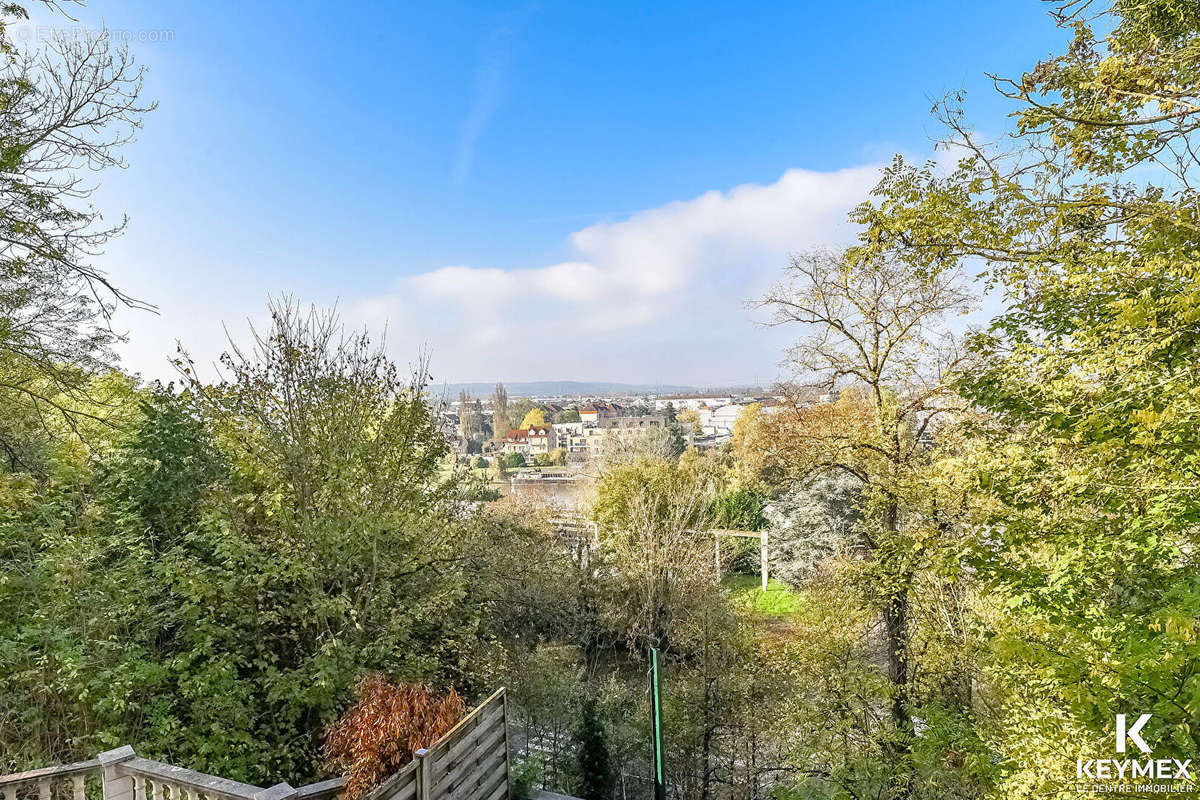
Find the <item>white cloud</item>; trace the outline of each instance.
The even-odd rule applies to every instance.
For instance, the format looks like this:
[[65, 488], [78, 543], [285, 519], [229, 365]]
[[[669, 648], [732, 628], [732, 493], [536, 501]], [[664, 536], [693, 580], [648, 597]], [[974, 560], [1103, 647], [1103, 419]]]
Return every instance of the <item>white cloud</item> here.
[[877, 180], [878, 168], [872, 165], [828, 172], [792, 169], [770, 185], [748, 184], [633, 214], [623, 221], [596, 224], [572, 233], [566, 242], [574, 258], [545, 266], [506, 270], [490, 267], [450, 266], [400, 279], [392, 292], [350, 305], [348, 317], [375, 326], [388, 317], [394, 346], [405, 349], [427, 340], [434, 351], [434, 371], [450, 380], [595, 378], [599, 379], [711, 383], [772, 377], [780, 340], [753, 326], [743, 306], [778, 275], [789, 252], [846, 242], [851, 232], [844, 218]]

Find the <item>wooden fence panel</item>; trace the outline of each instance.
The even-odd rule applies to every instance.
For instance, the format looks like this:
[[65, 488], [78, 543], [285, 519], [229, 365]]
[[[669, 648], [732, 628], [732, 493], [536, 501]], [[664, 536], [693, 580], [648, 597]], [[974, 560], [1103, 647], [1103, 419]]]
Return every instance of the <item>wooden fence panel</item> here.
[[418, 761], [414, 760], [408, 764], [396, 773], [390, 776], [382, 783], [369, 793], [364, 800], [416, 800], [418, 793]]
[[509, 796], [508, 775], [509, 764], [505, 689], [500, 689], [465, 718], [420, 757], [428, 762], [429, 794], [421, 800], [502, 800]]

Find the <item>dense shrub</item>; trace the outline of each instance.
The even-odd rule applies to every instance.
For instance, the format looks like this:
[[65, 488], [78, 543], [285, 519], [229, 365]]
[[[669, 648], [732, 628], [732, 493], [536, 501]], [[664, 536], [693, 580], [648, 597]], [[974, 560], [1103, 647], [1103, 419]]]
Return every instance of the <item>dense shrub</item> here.
[[462, 718], [465, 708], [462, 698], [452, 689], [444, 696], [438, 696], [428, 684], [399, 684], [390, 682], [380, 673], [370, 673], [360, 681], [356, 690], [356, 701], [327, 731], [323, 751], [330, 768], [346, 777], [346, 793], [349, 798], [360, 797], [412, 760], [415, 750], [428, 747], [449, 730]]

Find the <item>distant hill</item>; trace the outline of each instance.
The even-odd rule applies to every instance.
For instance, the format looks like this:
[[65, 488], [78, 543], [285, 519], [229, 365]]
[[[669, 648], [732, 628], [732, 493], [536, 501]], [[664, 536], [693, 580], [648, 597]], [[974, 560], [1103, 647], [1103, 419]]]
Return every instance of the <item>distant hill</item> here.
[[[630, 384], [611, 382], [567, 381], [534, 381], [530, 382], [504, 382], [508, 397], [531, 396], [597, 396], [629, 394], [673, 394], [695, 392], [695, 387], [678, 385]], [[491, 396], [496, 383], [478, 382], [462, 383], [430, 384], [428, 391], [434, 395], [444, 394], [453, 399], [463, 390], [472, 396], [483, 397]]]

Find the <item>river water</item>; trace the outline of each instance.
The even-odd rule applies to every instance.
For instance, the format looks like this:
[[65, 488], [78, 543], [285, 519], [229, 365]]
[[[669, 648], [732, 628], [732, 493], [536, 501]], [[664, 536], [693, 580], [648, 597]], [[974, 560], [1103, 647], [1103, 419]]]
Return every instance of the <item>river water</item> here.
[[583, 510], [587, 497], [587, 483], [583, 481], [565, 481], [537, 480], [521, 481], [513, 481], [493, 482], [491, 485], [507, 496], [512, 496], [542, 504], [549, 505], [568, 510]]

